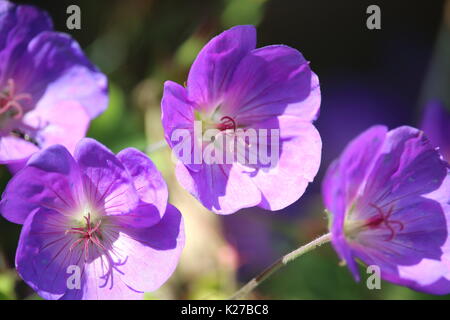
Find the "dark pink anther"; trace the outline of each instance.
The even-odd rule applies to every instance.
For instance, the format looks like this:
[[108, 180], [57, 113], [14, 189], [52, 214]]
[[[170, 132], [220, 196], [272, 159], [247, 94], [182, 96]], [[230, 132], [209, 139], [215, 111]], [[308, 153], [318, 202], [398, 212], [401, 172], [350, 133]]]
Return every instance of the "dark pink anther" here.
[[[403, 230], [404, 226], [402, 222], [395, 220], [390, 219], [394, 209], [392, 205], [386, 214], [383, 212], [382, 208], [381, 208], [374, 204], [369, 204], [377, 210], [377, 215], [369, 219], [366, 225], [370, 228], [374, 228], [379, 227], [382, 223], [390, 232], [390, 234], [386, 241], [391, 241], [395, 237], [396, 233]], [[393, 225], [398, 227], [397, 232], [393, 226]]]
[[85, 256], [86, 261], [89, 257], [89, 246], [91, 242], [98, 247], [106, 251], [106, 249], [101, 242], [98, 236], [101, 236], [100, 226], [102, 221], [100, 219], [94, 227], [91, 221], [90, 213], [88, 213], [88, 216], [83, 218], [86, 220], [86, 226], [83, 228], [79, 227], [75, 227], [70, 229], [65, 232], [71, 234], [77, 234], [81, 237], [75, 241], [71, 246], [69, 250], [71, 251], [75, 248], [80, 244], [83, 243], [83, 248]]
[[233, 131], [235, 131], [237, 127], [236, 124], [235, 120], [231, 117], [227, 116], [223, 116], [220, 120], [221, 122], [222, 123], [218, 125], [218, 129], [222, 131], [223, 131], [231, 129]]
[[25, 93], [19, 94], [16, 93], [16, 89], [14, 81], [10, 78], [4, 91], [0, 93], [0, 115], [4, 114], [9, 111], [11, 112], [12, 118], [17, 119], [21, 119], [24, 113], [24, 109], [22, 105], [23, 101], [31, 101], [31, 95]]

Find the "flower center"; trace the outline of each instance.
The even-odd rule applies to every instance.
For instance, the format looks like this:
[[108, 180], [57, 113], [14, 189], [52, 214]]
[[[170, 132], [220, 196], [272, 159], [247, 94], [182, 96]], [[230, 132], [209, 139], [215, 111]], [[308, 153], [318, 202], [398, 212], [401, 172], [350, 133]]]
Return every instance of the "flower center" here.
[[215, 129], [221, 131], [230, 131], [229, 133], [235, 132], [238, 127], [236, 120], [233, 116], [223, 115], [219, 112], [220, 108], [218, 106], [212, 114], [206, 114], [199, 112], [195, 112], [195, 119], [202, 122], [203, 133], [210, 129]]
[[4, 127], [6, 123], [10, 119], [18, 120], [22, 118], [24, 114], [23, 102], [30, 101], [31, 99], [31, 95], [26, 93], [17, 94], [16, 89], [15, 83], [13, 79], [9, 79], [5, 88], [0, 91], [0, 128]]
[[346, 221], [345, 226], [345, 232], [347, 236], [353, 237], [355, 233], [357, 233], [365, 229], [369, 229], [384, 228], [388, 230], [389, 234], [385, 241], [389, 241], [393, 240], [397, 233], [404, 229], [404, 224], [400, 221], [391, 219], [391, 217], [394, 210], [394, 206], [392, 206], [386, 211], [388, 212], [383, 211], [383, 208], [371, 203], [370, 206], [376, 210], [376, 215], [373, 216], [365, 220]]
[[95, 224], [91, 219], [91, 215], [89, 212], [88, 215], [83, 217], [84, 219], [81, 227], [73, 227], [67, 230], [65, 234], [74, 234], [78, 236], [78, 239], [74, 241], [69, 250], [71, 251], [80, 245], [82, 245], [82, 249], [85, 255], [85, 260], [89, 259], [89, 248], [91, 244], [103, 250], [106, 250], [101, 241], [102, 240], [101, 225], [102, 222], [100, 218]]

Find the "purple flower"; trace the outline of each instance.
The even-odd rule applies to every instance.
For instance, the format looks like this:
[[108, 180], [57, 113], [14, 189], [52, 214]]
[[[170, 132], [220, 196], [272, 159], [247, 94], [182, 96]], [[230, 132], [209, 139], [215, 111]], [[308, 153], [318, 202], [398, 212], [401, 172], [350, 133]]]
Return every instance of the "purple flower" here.
[[335, 160], [329, 168], [323, 183], [323, 194], [325, 205], [332, 218], [331, 227], [332, 243], [339, 255], [348, 265], [356, 280], [360, 280], [355, 258], [367, 264], [379, 266], [382, 278], [391, 282], [418, 290], [437, 294], [450, 292], [450, 285], [445, 280], [450, 274], [450, 260], [444, 257], [450, 254], [450, 244], [448, 238], [448, 226], [450, 214], [450, 171], [448, 165], [422, 132], [414, 128], [405, 126], [389, 131], [383, 126], [374, 126], [363, 133], [349, 144], [339, 159]]
[[52, 31], [52, 22], [46, 13], [31, 6], [18, 6], [6, 1], [0, 0], [0, 163], [8, 164], [13, 167], [21, 167], [29, 156], [40, 149], [53, 144], [62, 144], [72, 151], [79, 140], [84, 137], [91, 119], [99, 115], [108, 105], [106, 77], [95, 68], [84, 55], [78, 44], [68, 35]]
[[426, 134], [430, 139], [435, 146], [439, 147], [440, 151], [446, 160], [450, 162], [450, 111], [446, 108], [444, 104], [438, 101], [432, 101], [427, 104], [423, 115], [421, 128]]
[[[199, 53], [189, 73], [186, 88], [171, 81], [165, 83], [162, 105], [162, 120], [166, 138], [178, 159], [176, 174], [180, 184], [199, 200], [205, 207], [219, 214], [231, 214], [242, 208], [258, 206], [270, 210], [279, 210], [298, 200], [317, 173], [320, 164], [321, 150], [320, 135], [312, 123], [318, 116], [321, 98], [318, 77], [311, 71], [309, 64], [297, 50], [283, 45], [274, 45], [256, 49], [256, 29], [252, 26], [236, 26], [213, 38]], [[234, 144], [222, 143], [231, 137]], [[179, 134], [182, 129], [189, 135]]]
[[121, 151], [117, 156], [95, 140], [83, 138], [77, 146], [73, 157], [62, 145], [54, 145], [36, 153], [30, 158], [25, 167], [14, 176], [7, 186], [0, 203], [0, 212], [9, 221], [23, 225], [16, 256], [16, 267], [21, 277], [41, 296], [47, 299], [132, 299], [141, 298], [143, 292], [156, 290], [168, 279], [175, 269], [184, 245], [183, 220], [178, 210], [167, 203], [168, 195], [167, 187], [161, 175], [148, 157], [139, 151], [131, 148]]

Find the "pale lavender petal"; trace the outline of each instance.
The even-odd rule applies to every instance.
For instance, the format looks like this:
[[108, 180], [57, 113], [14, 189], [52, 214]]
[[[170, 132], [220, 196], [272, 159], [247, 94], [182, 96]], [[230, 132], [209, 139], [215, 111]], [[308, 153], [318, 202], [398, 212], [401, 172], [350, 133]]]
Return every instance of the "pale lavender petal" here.
[[26, 114], [23, 121], [27, 125], [34, 127], [43, 127], [37, 133], [35, 138], [42, 148], [56, 144], [64, 145], [72, 154], [75, 150], [75, 147], [81, 139], [85, 137], [89, 124], [90, 118], [85, 109], [77, 100], [66, 100], [42, 109], [36, 109]]
[[258, 205], [261, 201], [261, 193], [252, 181], [249, 169], [242, 166], [237, 163], [233, 165], [219, 164], [203, 165], [203, 169], [197, 172], [191, 171], [179, 162], [176, 167], [176, 175], [179, 183], [203, 204], [207, 208], [218, 214], [231, 214], [243, 208], [252, 207]]
[[[156, 290], [171, 276], [176, 267], [184, 246], [184, 229], [182, 216], [178, 210], [172, 205], [167, 205], [167, 211], [159, 223], [149, 228], [129, 228], [125, 226], [119, 230], [113, 229], [105, 231], [105, 237], [115, 239], [112, 245], [112, 252], [111, 256], [114, 261], [121, 261], [118, 265], [119, 276], [123, 282], [136, 291], [149, 292]], [[116, 217], [119, 221], [123, 217]]]
[[311, 123], [300, 121], [296, 117], [290, 116], [282, 116], [277, 119], [272, 119], [259, 124], [255, 124], [254, 128], [278, 129], [280, 133], [279, 158], [271, 167], [256, 167], [252, 173], [252, 181], [262, 193], [262, 201], [259, 206], [273, 211], [282, 209], [293, 203], [301, 197], [306, 189], [309, 183], [311, 183], [316, 175], [320, 166], [322, 145], [320, 136], [316, 129]]
[[0, 164], [6, 164], [18, 162], [23, 163], [23, 161], [39, 150], [37, 146], [32, 143], [15, 136], [9, 135], [11, 136], [0, 136]]

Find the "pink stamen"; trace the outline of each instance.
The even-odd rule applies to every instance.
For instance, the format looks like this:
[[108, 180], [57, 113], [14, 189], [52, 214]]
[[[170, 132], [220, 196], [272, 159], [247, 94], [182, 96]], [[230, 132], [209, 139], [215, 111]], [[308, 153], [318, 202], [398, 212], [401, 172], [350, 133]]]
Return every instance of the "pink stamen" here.
[[[386, 214], [383, 212], [382, 208], [381, 208], [374, 204], [369, 204], [376, 209], [378, 214], [376, 216], [369, 219], [366, 225], [371, 228], [375, 228], [380, 226], [382, 223], [390, 232], [390, 236], [384, 241], [391, 241], [396, 235], [396, 233], [402, 231], [404, 228], [404, 224], [398, 220], [394, 220], [390, 219], [394, 209], [392, 205]], [[398, 226], [397, 232], [392, 225]]]
[[85, 257], [85, 261], [89, 259], [89, 247], [91, 243], [103, 250], [107, 250], [101, 242], [97, 235], [101, 235], [100, 228], [101, 224], [101, 220], [98, 221], [94, 227], [92, 223], [90, 213], [86, 216], [84, 218], [86, 222], [86, 227], [82, 228], [83, 227], [73, 227], [66, 231], [66, 233], [80, 235], [80, 238], [75, 241], [71, 246], [69, 250], [71, 251], [76, 248], [79, 244], [83, 243], [83, 249]]
[[222, 123], [218, 125], [218, 129], [222, 131], [228, 130], [231, 129], [232, 131], [236, 131], [236, 127], [237, 128], [235, 120], [231, 117], [227, 116], [223, 116], [220, 120], [221, 122]]
[[32, 98], [30, 94], [25, 93], [17, 94], [16, 91], [16, 87], [14, 81], [10, 78], [7, 83], [6, 89], [2, 92], [0, 92], [0, 115], [12, 110], [12, 119], [19, 119], [23, 117], [24, 113], [24, 109], [22, 103], [25, 101], [30, 101]]

